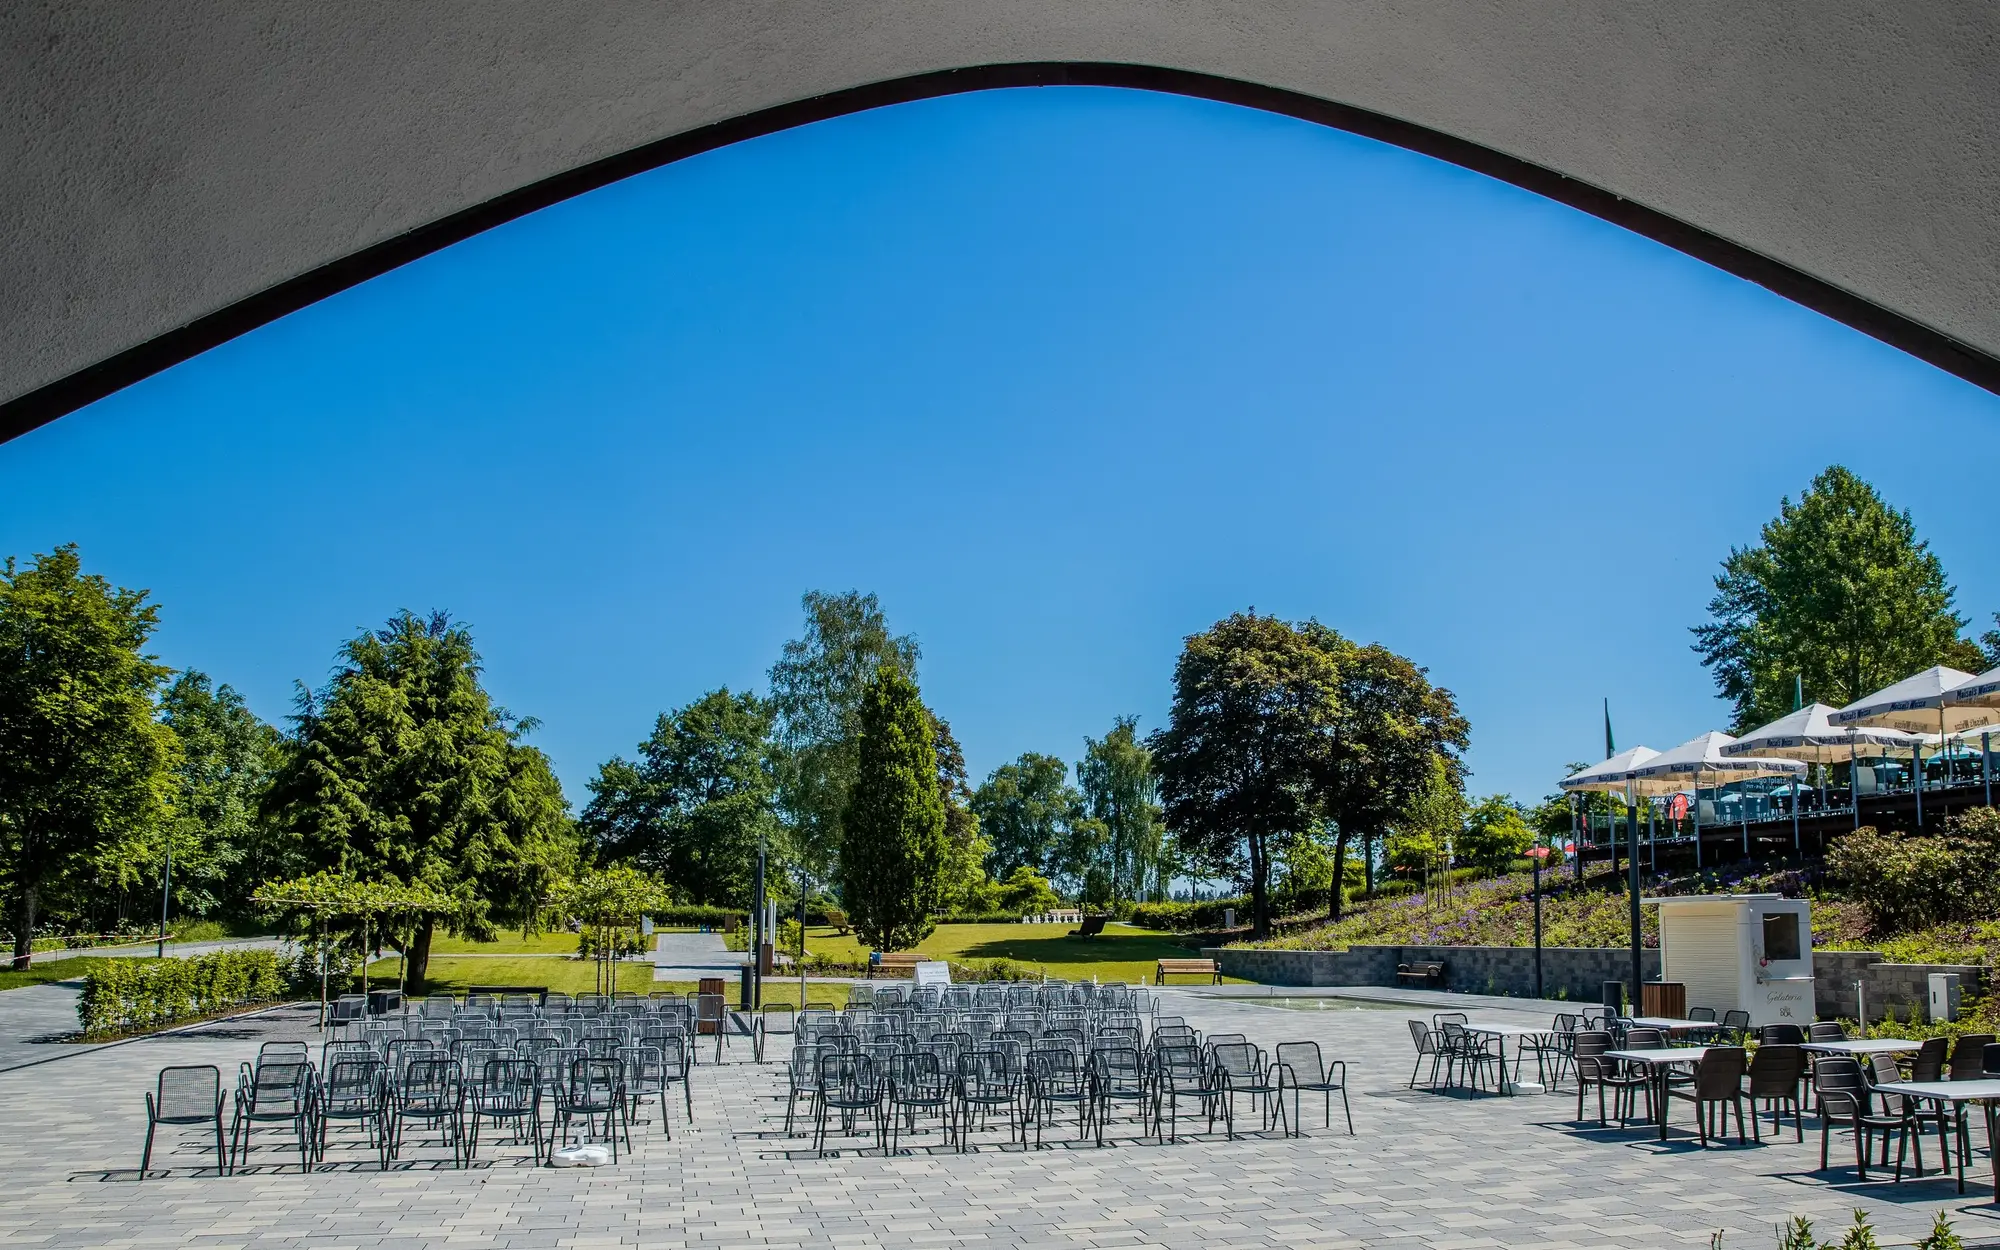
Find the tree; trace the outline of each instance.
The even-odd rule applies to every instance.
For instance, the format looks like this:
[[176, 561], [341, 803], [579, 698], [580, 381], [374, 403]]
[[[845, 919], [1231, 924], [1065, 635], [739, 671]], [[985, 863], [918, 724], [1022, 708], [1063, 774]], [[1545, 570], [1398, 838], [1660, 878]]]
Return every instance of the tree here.
[[1386, 849], [1390, 863], [1420, 875], [1427, 885], [1447, 886], [1449, 878], [1442, 875], [1454, 853], [1456, 837], [1462, 834], [1466, 810], [1465, 799], [1456, 776], [1442, 757], [1433, 757], [1427, 781], [1413, 794], [1390, 829]]
[[1066, 853], [1071, 852], [1070, 826], [1082, 817], [1082, 798], [1068, 783], [1068, 765], [1057, 757], [1028, 751], [1012, 762], [996, 769], [972, 796], [971, 806], [992, 849], [990, 875], [1003, 878], [1024, 865], [1046, 876], [1066, 875], [1063, 870]]
[[1473, 806], [1466, 818], [1464, 828], [1457, 841], [1458, 853], [1470, 862], [1491, 872], [1501, 871], [1535, 844], [1537, 835], [1520, 806], [1507, 795], [1492, 795]]
[[1802, 683], [1806, 698], [1842, 706], [1921, 669], [1941, 664], [1974, 669], [1982, 662], [1978, 648], [1959, 635], [1967, 622], [1954, 610], [1954, 590], [1927, 542], [1917, 540], [1909, 512], [1892, 510], [1872, 487], [1837, 464], [1820, 473], [1797, 503], [1783, 499], [1778, 517], [1763, 525], [1760, 546], [1732, 549], [1714, 583], [1718, 592], [1709, 605], [1712, 622], [1694, 627], [1694, 649], [1711, 670], [1720, 695], [1733, 703], [1738, 733], [1791, 711], [1796, 684]]
[[1023, 865], [1014, 869], [998, 886], [996, 892], [999, 909], [1021, 915], [1038, 915], [1055, 908], [1061, 901], [1048, 880], [1029, 866]]
[[769, 705], [750, 694], [734, 694], [724, 687], [658, 719], [651, 737], [639, 745], [637, 763], [617, 757], [603, 765], [590, 786], [593, 795], [580, 820], [581, 831], [605, 862], [628, 862], [659, 878], [685, 902], [713, 905], [747, 905], [759, 841], [768, 844], [776, 830], [772, 804], [775, 780], [773, 753], [769, 740], [772, 718]]
[[172, 847], [173, 900], [180, 909], [200, 916], [224, 907], [240, 911], [248, 905], [250, 884], [287, 874], [296, 867], [272, 844], [257, 813], [282, 752], [282, 735], [251, 713], [240, 694], [227, 684], [216, 687], [206, 674], [190, 669], [180, 674], [159, 698], [159, 717], [173, 732], [181, 751], [174, 773], [173, 818], [164, 826]]
[[769, 675], [778, 757], [778, 802], [788, 821], [794, 857], [814, 880], [832, 880], [843, 837], [841, 821], [857, 768], [859, 717], [864, 694], [877, 670], [886, 664], [914, 683], [920, 651], [913, 635], [891, 636], [876, 596], [851, 591], [837, 596], [813, 590], [802, 598], [806, 619], [803, 637], [788, 642]]
[[[1450, 691], [1429, 682], [1427, 669], [1378, 644], [1357, 646], [1314, 620], [1300, 629], [1336, 662], [1340, 673], [1333, 745], [1323, 758], [1319, 782], [1323, 813], [1336, 830], [1334, 859], [1345, 863], [1349, 846], [1359, 840], [1365, 882], [1372, 886], [1373, 844], [1431, 782], [1434, 767], [1443, 767], [1455, 785], [1463, 780], [1461, 753], [1469, 743], [1469, 726]], [[1340, 918], [1345, 878], [1334, 880], [1328, 894], [1328, 916]]]
[[1339, 680], [1338, 662], [1306, 631], [1254, 612], [1235, 615], [1188, 639], [1174, 673], [1174, 694], [1168, 727], [1149, 738], [1168, 825], [1198, 862], [1248, 881], [1256, 937], [1269, 935], [1271, 859], [1287, 835], [1310, 829], [1322, 808], [1321, 785], [1336, 729]]
[[617, 953], [636, 940], [635, 931], [644, 917], [664, 910], [670, 903], [670, 893], [659, 882], [630, 865], [617, 865], [556, 883], [551, 889], [547, 909], [554, 916], [577, 921], [594, 962], [596, 990], [601, 994], [615, 994]]
[[449, 898], [453, 910], [445, 917], [423, 913], [404, 942], [410, 981], [420, 987], [426, 977], [432, 938], [440, 918], [457, 932], [484, 939], [502, 923], [532, 924], [554, 882], [569, 874], [578, 850], [566, 803], [545, 755], [521, 741], [534, 722], [515, 719], [493, 704], [480, 682], [481, 664], [470, 633], [439, 612], [424, 620], [402, 611], [381, 629], [362, 633], [342, 646], [338, 669], [319, 693], [301, 689], [291, 739], [265, 805], [269, 817], [298, 838], [310, 861], [358, 878], [425, 886]]
[[157, 625], [157, 607], [146, 603], [147, 592], [112, 587], [101, 575], [83, 575], [77, 549], [72, 544], [39, 556], [23, 570], [10, 557], [0, 569], [0, 882], [4, 882], [14, 942], [13, 968], [23, 971], [30, 963], [33, 935], [45, 890], [94, 872], [122, 879], [131, 872], [129, 849], [168, 819], [178, 746], [171, 731], [154, 714], [154, 694], [170, 671], [141, 651]]
[[931, 719], [914, 684], [895, 664], [883, 664], [867, 688], [861, 705], [856, 774], [842, 818], [843, 842], [840, 851], [842, 898], [858, 936], [873, 948], [891, 952], [913, 946], [932, 931], [947, 854], [944, 805], [938, 789], [938, 767]]
[[1136, 733], [1137, 717], [1119, 717], [1103, 739], [1086, 739], [1085, 758], [1077, 765], [1077, 781], [1086, 813], [1104, 826], [1108, 853], [1109, 895], [1112, 899], [1165, 897], [1166, 881], [1160, 878], [1163, 827], [1151, 754]]
[[963, 752], [948, 723], [932, 713], [933, 745], [938, 762], [938, 787], [945, 814], [947, 850], [941, 885], [942, 905], [949, 910], [984, 911], [991, 890], [985, 866], [992, 847], [981, 835], [979, 820], [970, 807], [972, 799]]
[[1982, 661], [1987, 668], [2000, 667], [2000, 611], [1992, 615], [1997, 628], [1984, 632], [1981, 636]]

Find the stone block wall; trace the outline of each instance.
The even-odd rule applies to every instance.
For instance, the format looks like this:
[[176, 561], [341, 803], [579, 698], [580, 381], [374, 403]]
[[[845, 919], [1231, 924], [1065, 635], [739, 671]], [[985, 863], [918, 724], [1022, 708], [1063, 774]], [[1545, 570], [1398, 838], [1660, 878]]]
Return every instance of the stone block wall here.
[[[1533, 948], [1473, 946], [1355, 946], [1340, 952], [1231, 947], [1207, 948], [1204, 954], [1217, 960], [1225, 975], [1277, 986], [1397, 986], [1396, 968], [1401, 963], [1440, 961], [1445, 964], [1447, 989], [1457, 992], [1523, 997], [1533, 995], [1534, 955]], [[1958, 972], [1965, 997], [1982, 992], [1985, 974], [1984, 966], [1897, 964], [1886, 962], [1879, 951], [1814, 951], [1816, 1011], [1821, 1018], [1856, 1017], [1856, 981], [1865, 983], [1869, 1018], [1877, 1022], [1891, 1013], [1901, 1018], [1926, 1006], [1930, 972]], [[1547, 997], [1587, 1003], [1600, 1002], [1603, 981], [1630, 982], [1630, 948], [1543, 948], [1544, 993]], [[1660, 976], [1659, 951], [1642, 951], [1643, 974], [1648, 981]]]

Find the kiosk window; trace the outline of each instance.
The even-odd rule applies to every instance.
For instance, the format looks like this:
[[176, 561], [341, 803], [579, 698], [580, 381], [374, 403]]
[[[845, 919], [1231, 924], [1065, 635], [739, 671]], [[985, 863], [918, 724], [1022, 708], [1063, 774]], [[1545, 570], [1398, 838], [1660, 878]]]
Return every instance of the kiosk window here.
[[1795, 912], [1770, 913], [1763, 916], [1763, 941], [1765, 958], [1770, 961], [1795, 961], [1801, 959], [1800, 916]]

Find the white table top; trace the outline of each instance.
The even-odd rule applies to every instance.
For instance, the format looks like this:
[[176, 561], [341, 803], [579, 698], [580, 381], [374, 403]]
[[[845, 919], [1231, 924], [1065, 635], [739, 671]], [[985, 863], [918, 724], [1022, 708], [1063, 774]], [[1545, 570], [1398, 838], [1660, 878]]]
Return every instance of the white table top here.
[[2000, 1099], [2000, 1077], [1956, 1081], [1896, 1082], [1884, 1083], [1873, 1087], [1878, 1091], [1954, 1102], [1981, 1099]]
[[1682, 1031], [1719, 1028], [1717, 1021], [1702, 1021], [1678, 1018], [1640, 1016], [1629, 1018], [1626, 1022], [1630, 1025], [1674, 1031]]
[[1697, 1062], [1712, 1050], [1725, 1048], [1699, 1046], [1641, 1050], [1613, 1050], [1605, 1052], [1603, 1057], [1651, 1065]]
[[1884, 1053], [1890, 1054], [1916, 1052], [1922, 1048], [1922, 1042], [1904, 1039], [1873, 1038], [1835, 1041], [1805, 1042], [1800, 1045], [1802, 1049], [1821, 1053], [1857, 1055]]
[[1469, 1032], [1514, 1037], [1538, 1037], [1556, 1032], [1552, 1026], [1530, 1026], [1512, 1023], [1483, 1022], [1474, 1020], [1463, 1025]]

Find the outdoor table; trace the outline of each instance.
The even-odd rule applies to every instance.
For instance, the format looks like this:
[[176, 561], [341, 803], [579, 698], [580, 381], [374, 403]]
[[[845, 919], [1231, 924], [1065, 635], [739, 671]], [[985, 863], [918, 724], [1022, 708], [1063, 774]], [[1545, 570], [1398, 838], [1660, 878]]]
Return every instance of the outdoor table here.
[[[1497, 1038], [1499, 1045], [1500, 1093], [1511, 1096], [1514, 1092], [1513, 1082], [1508, 1073], [1507, 1062], [1507, 1038], [1517, 1038], [1516, 1060], [1518, 1064], [1518, 1038], [1544, 1038], [1556, 1032], [1552, 1026], [1530, 1026], [1508, 1023], [1468, 1022], [1463, 1026], [1468, 1033], [1479, 1034]], [[1546, 1077], [1541, 1054], [1538, 1049], [1538, 1076]]]
[[1636, 1016], [1625, 1019], [1626, 1025], [1659, 1029], [1671, 1033], [1681, 1033], [1708, 1030], [1719, 1027], [1716, 1021], [1703, 1021], [1664, 1017]]
[[[2000, 1205], [2000, 1149], [1995, 1149], [1996, 1113], [1995, 1100], [2000, 1100], [2000, 1079], [1988, 1078], [1956, 1081], [1897, 1082], [1884, 1083], [1874, 1087], [1876, 1091], [1941, 1103], [1955, 1112], [1957, 1103], [1978, 1101], [1984, 1110], [1995, 1193], [1995, 1203]], [[1957, 1152], [1957, 1185], [1959, 1194], [1965, 1191], [1965, 1150]]]
[[1920, 1051], [1923, 1043], [1904, 1039], [1873, 1038], [1832, 1041], [1808, 1042], [1800, 1044], [1802, 1050], [1824, 1054], [1863, 1057], [1878, 1054], [1899, 1054]]
[[1605, 1052], [1603, 1057], [1633, 1063], [1646, 1067], [1655, 1087], [1654, 1105], [1659, 1128], [1659, 1137], [1663, 1142], [1667, 1136], [1667, 1102], [1668, 1074], [1676, 1066], [1697, 1064], [1709, 1051], [1724, 1048], [1705, 1046], [1695, 1046], [1644, 1050], [1613, 1050]]

